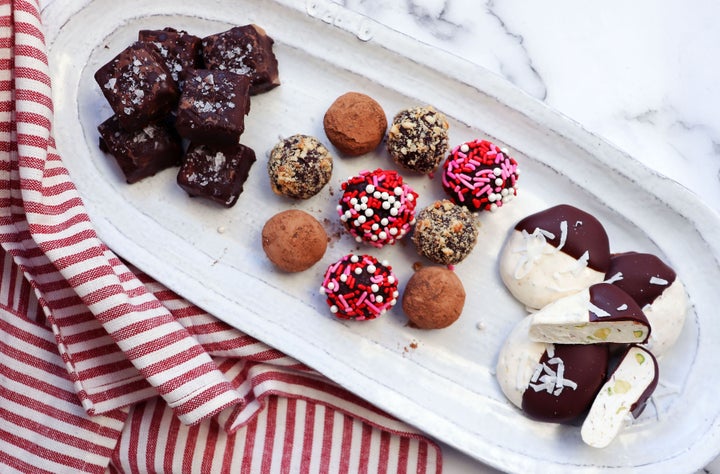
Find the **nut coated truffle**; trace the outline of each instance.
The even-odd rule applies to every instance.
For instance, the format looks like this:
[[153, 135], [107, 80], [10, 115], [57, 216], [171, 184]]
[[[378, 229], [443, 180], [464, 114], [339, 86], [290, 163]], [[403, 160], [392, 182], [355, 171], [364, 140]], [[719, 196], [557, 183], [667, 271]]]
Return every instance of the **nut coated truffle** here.
[[300, 134], [296, 134], [281, 141], [274, 146], [270, 153], [268, 164], [268, 173], [272, 189], [276, 194], [298, 199], [307, 199], [317, 194], [328, 182], [331, 176], [333, 168], [333, 159], [327, 148], [314, 137]]
[[364, 94], [356, 92], [349, 92], [336, 99], [326, 112], [323, 123], [325, 132], [331, 143], [342, 153], [349, 156], [360, 156], [373, 150], [381, 143], [387, 128], [387, 120], [384, 111], [378, 102]]
[[363, 171], [349, 179], [341, 185], [343, 193], [337, 208], [342, 224], [355, 238], [357, 242], [365, 242], [375, 247], [380, 248], [387, 244], [391, 245], [408, 233], [415, 223], [415, 209], [418, 195], [411, 187], [404, 183], [402, 177], [395, 171], [380, 169], [372, 171]]
[[339, 319], [368, 320], [377, 318], [396, 304], [399, 295], [398, 288], [398, 282], [389, 264], [384, 261], [380, 263], [373, 256], [348, 254], [328, 267], [319, 293], [326, 295], [326, 300], [331, 312]]
[[262, 230], [262, 246], [269, 260], [280, 269], [287, 272], [298, 272], [308, 269], [322, 258], [327, 248], [328, 237], [322, 225], [312, 215], [300, 210], [286, 210], [275, 215], [268, 220]]
[[515, 197], [517, 193], [517, 183], [520, 173], [516, 160], [492, 143], [485, 140], [474, 140], [455, 147], [448, 156], [443, 166], [442, 185], [445, 191], [453, 202], [466, 206], [473, 212], [484, 210], [494, 211]]
[[468, 256], [476, 244], [478, 233], [478, 223], [474, 216], [466, 207], [457, 205], [448, 200], [440, 200], [422, 210], [418, 215], [414, 233], [412, 239], [416, 246], [418, 253], [436, 263], [447, 265], [459, 263]]
[[461, 315], [464, 305], [466, 294], [460, 278], [454, 272], [444, 267], [428, 266], [416, 271], [408, 282], [403, 294], [402, 305], [404, 311], [412, 323], [421, 329], [439, 329], [447, 327], [454, 323]]
[[448, 131], [449, 125], [445, 116], [430, 106], [416, 107], [400, 111], [394, 118], [390, 127], [387, 140], [387, 148], [390, 155], [395, 162], [406, 169], [426, 174], [435, 171], [448, 148]]

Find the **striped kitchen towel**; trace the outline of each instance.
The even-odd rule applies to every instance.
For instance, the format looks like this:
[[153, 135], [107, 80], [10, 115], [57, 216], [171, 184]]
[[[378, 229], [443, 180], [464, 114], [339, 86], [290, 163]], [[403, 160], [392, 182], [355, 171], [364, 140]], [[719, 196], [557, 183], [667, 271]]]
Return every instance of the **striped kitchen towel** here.
[[441, 451], [431, 440], [296, 361], [214, 318], [123, 262], [99, 240], [56, 148], [52, 134], [53, 113], [51, 87], [39, 8], [35, 1], [0, 1], [0, 291], [0, 472], [438, 472], [441, 468]]

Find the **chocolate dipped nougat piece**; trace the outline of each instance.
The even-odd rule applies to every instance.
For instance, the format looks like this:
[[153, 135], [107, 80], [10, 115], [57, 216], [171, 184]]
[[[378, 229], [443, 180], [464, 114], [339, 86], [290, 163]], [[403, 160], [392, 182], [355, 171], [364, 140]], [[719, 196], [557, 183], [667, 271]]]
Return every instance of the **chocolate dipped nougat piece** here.
[[587, 412], [604, 381], [608, 370], [609, 352], [609, 344], [597, 344], [575, 345], [543, 343], [531, 340], [528, 333], [530, 318], [523, 318], [515, 327], [502, 346], [496, 367], [496, 377], [502, 391], [511, 403], [522, 410], [529, 417], [543, 422], [572, 423]]
[[100, 149], [114, 157], [126, 178], [127, 183], [131, 184], [167, 168], [179, 165], [183, 155], [182, 140], [173, 127], [163, 121], [148, 124], [144, 128], [134, 131], [126, 131], [121, 128], [116, 114], [97, 126], [100, 136]]
[[268, 36], [264, 29], [253, 24], [238, 26], [226, 31], [205, 37], [202, 41], [203, 51], [202, 53], [206, 68], [210, 69], [225, 70], [249, 77], [251, 81], [250, 94], [255, 95], [267, 91], [279, 85], [278, 63], [273, 51], [274, 40]]
[[178, 85], [172, 78], [170, 71], [155, 46], [142, 42], [135, 42], [117, 55], [117, 56], [97, 70], [94, 77], [107, 101], [118, 119], [120, 127], [129, 131], [139, 130], [149, 123], [163, 118], [176, 106], [179, 95]]
[[673, 269], [656, 256], [648, 253], [627, 252], [613, 255], [606, 276], [606, 280], [629, 294], [641, 307], [651, 326], [652, 332], [646, 345], [656, 357], [662, 355], [675, 344], [683, 329], [689, 307], [689, 300], [684, 286]]
[[207, 198], [226, 207], [232, 207], [237, 201], [243, 190], [243, 186], [249, 175], [249, 171], [256, 159], [255, 153], [252, 149], [241, 144], [222, 146], [191, 143], [186, 153], [177, 177], [177, 182], [190, 196]]
[[138, 37], [138, 41], [149, 43], [155, 46], [163, 59], [170, 72], [173, 79], [181, 85], [181, 81], [184, 80], [185, 76], [191, 69], [202, 69], [202, 39], [196, 36], [190, 34], [182, 30], [179, 31], [171, 27], [167, 27], [161, 30], [139, 30]]
[[529, 308], [539, 309], [557, 299], [588, 287], [593, 284], [602, 282], [609, 267], [610, 259], [609, 241], [606, 231], [598, 219], [586, 212], [569, 205], [559, 205], [528, 216], [517, 223], [505, 243], [499, 259], [500, 275], [504, 284], [516, 299]]
[[582, 425], [581, 432], [582, 440], [591, 447], [603, 448], [609, 445], [621, 431], [631, 417], [636, 418], [641, 414], [658, 383], [658, 364], [652, 353], [644, 348], [633, 345], [628, 348], [615, 369], [598, 393]]
[[195, 143], [218, 145], [237, 145], [244, 130], [244, 120], [250, 108], [249, 90], [250, 82], [248, 78], [228, 71], [210, 70], [204, 69], [190, 72], [185, 81], [177, 112], [175, 126], [181, 136]]
[[650, 324], [643, 312], [633, 298], [619, 288], [607, 283], [600, 283], [555, 301], [529, 316], [530, 320], [529, 337], [535, 341], [568, 344], [623, 343], [643, 343], [647, 341], [651, 331]]

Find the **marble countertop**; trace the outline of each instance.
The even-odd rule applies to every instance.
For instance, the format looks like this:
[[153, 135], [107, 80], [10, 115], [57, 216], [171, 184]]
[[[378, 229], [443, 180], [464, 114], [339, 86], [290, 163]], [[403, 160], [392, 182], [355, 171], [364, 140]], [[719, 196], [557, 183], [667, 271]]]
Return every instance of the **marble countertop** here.
[[[720, 16], [720, 3], [710, 0], [687, 2], [675, 0], [625, 2], [618, 0], [603, 2], [491, 0], [481, 2], [473, 0], [333, 0], [343, 6], [434, 46], [471, 61], [497, 74], [633, 156], [647, 166], [678, 182], [695, 193], [715, 212], [720, 212], [720, 115], [717, 111], [720, 101], [720, 68], [711, 66], [709, 53], [720, 41], [720, 31], [713, 20]], [[447, 447], [444, 451], [446, 474], [497, 472]], [[704, 472], [720, 472], [720, 459], [715, 459]]]

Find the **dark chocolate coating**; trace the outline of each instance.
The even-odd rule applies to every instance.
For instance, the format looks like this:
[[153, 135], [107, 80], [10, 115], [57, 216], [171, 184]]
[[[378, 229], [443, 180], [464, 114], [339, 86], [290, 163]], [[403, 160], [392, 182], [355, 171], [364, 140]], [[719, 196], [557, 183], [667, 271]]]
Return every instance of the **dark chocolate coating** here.
[[251, 166], [257, 159], [252, 149], [240, 144], [229, 146], [215, 146], [191, 143], [186, 153], [184, 160], [177, 177], [178, 184], [191, 196], [203, 197], [217, 202], [226, 207], [232, 207], [237, 201], [239, 196], [242, 192], [244, 183], [248, 177]]
[[250, 93], [254, 95], [267, 91], [279, 85], [278, 63], [272, 49], [274, 42], [263, 29], [256, 25], [251, 24], [233, 28], [229, 30], [206, 37], [202, 40], [203, 50], [202, 55], [207, 68], [225, 70], [249, 77], [251, 81]]
[[185, 82], [178, 109], [175, 125], [181, 136], [194, 142], [215, 145], [236, 145], [244, 130], [244, 119], [250, 108], [249, 89], [250, 83], [248, 78], [228, 71], [208, 70], [196, 70], [189, 73]]
[[100, 146], [101, 150], [112, 155], [115, 159], [123, 172], [128, 183], [132, 184], [146, 177], [151, 176], [166, 168], [179, 165], [183, 154], [181, 139], [174, 129], [164, 122], [152, 123], [137, 131], [127, 132], [120, 128], [118, 117], [114, 115], [98, 126], [98, 130], [100, 134]]
[[[524, 392], [522, 402], [522, 409], [530, 417], [539, 421], [559, 423], [571, 423], [588, 410], [592, 403], [597, 393], [604, 383], [608, 367], [609, 351], [608, 344], [568, 345], [555, 344], [554, 349], [554, 357], [558, 357], [564, 361], [564, 377], [578, 384], [576, 390], [566, 386], [558, 396], [543, 390], [537, 392], [529, 386]], [[546, 363], [551, 359], [545, 351], [539, 363]], [[557, 366], [550, 365], [554, 370]]]
[[[647, 349], [640, 347], [640, 349], [644, 352], [646, 359], [653, 362], [655, 375], [651, 383], [646, 388], [636, 402], [631, 406], [630, 411], [635, 418], [639, 417], [644, 410], [648, 401], [657, 387], [659, 380], [659, 367], [655, 356]], [[627, 349], [629, 351], [632, 346]]]
[[139, 130], [149, 123], [164, 117], [176, 106], [179, 95], [179, 90], [158, 50], [150, 43], [136, 42], [121, 52], [116, 57], [96, 71], [94, 77], [106, 99], [116, 115], [122, 128], [129, 131]]
[[515, 229], [519, 231], [524, 230], [531, 234], [538, 228], [552, 233], [554, 237], [547, 242], [556, 247], [560, 245], [561, 230], [560, 225], [562, 221], [567, 221], [567, 239], [561, 251], [576, 259], [580, 258], [585, 252], [589, 252], [588, 266], [595, 270], [605, 273], [610, 265], [609, 239], [603, 226], [595, 217], [586, 212], [569, 205], [559, 205], [528, 216], [517, 223]]
[[[597, 307], [609, 313], [609, 316], [599, 317], [591, 311], [589, 311], [589, 321], [593, 322], [602, 320], [605, 321], [634, 321], [648, 327], [648, 337], [650, 334], [650, 324], [647, 318], [639, 306], [633, 298], [621, 289], [611, 284], [605, 283], [601, 283], [590, 286], [589, 290], [590, 296], [590, 302]], [[624, 305], [626, 309], [618, 309], [623, 307]]]
[[184, 31], [179, 31], [173, 28], [168, 27], [161, 30], [140, 30], [138, 36], [139, 41], [153, 44], [157, 49], [163, 59], [169, 70], [173, 79], [177, 82], [183, 80], [189, 70], [202, 68], [202, 58], [201, 53], [202, 47], [201, 38], [190, 34]]
[[[644, 253], [628, 252], [611, 256], [610, 266], [606, 274], [606, 279], [612, 279], [617, 273], [622, 273], [622, 279], [617, 280], [612, 283], [627, 293], [639, 304], [641, 308], [654, 302], [676, 278], [676, 274], [672, 268], [667, 265], [655, 255]], [[651, 283], [653, 277], [668, 281], [667, 285], [662, 285]]]

